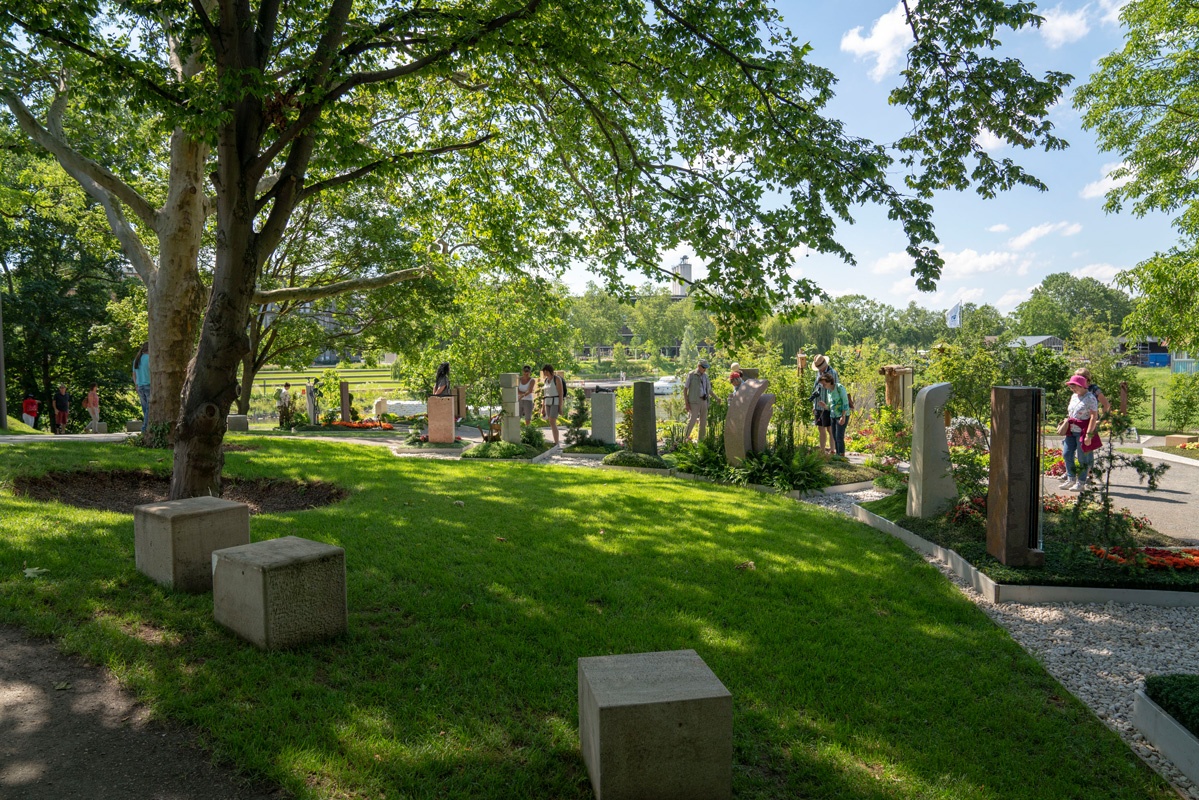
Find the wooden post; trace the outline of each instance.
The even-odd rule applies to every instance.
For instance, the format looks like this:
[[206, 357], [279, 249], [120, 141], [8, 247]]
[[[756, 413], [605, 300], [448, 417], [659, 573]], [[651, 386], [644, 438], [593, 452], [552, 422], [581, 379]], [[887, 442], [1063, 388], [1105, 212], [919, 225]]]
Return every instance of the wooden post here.
[[340, 386], [341, 412], [341, 418], [343, 422], [351, 422], [349, 382], [341, 381]]
[[1157, 430], [1156, 421], [1156, 387], [1153, 387], [1152, 392], [1151, 417], [1151, 429], [1155, 431]]
[[1126, 381], [1121, 381], [1119, 385], [1119, 410], [1121, 415], [1126, 415], [1128, 407], [1128, 385]]
[[1041, 566], [1044, 562], [1044, 552], [1038, 549], [1041, 506], [1041, 473], [1039, 441], [1039, 421], [1041, 417], [1041, 389], [1025, 387], [994, 387], [992, 391], [991, 450], [987, 504], [987, 552], [1002, 563], [1013, 566]]
[[801, 378], [803, 378], [806, 372], [808, 365], [808, 360], [806, 354], [801, 351], [797, 354], [797, 375]]

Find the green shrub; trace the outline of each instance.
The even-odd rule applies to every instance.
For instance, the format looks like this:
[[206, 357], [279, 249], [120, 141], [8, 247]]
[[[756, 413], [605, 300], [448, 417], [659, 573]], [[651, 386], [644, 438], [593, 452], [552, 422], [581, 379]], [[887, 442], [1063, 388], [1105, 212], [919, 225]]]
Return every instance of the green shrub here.
[[520, 459], [531, 458], [540, 454], [540, 450], [525, 444], [518, 444], [501, 441], [496, 441], [475, 445], [462, 453], [462, 458], [511, 459]]
[[1164, 395], [1168, 404], [1164, 417], [1169, 430], [1184, 432], [1199, 424], [1199, 372], [1191, 374], [1174, 374]]
[[727, 465], [723, 445], [718, 445], [706, 439], [695, 443], [687, 443], [679, 447], [675, 454], [675, 464], [677, 469], [682, 472], [722, 480], [725, 476]]
[[546, 439], [544, 433], [541, 428], [531, 424], [526, 423], [522, 423], [521, 434], [521, 440], [522, 444], [528, 445], [539, 449], [544, 447]]
[[818, 451], [805, 447], [798, 447], [790, 460], [785, 459], [781, 453], [775, 450], [748, 454], [740, 465], [727, 467], [726, 478], [728, 482], [740, 485], [754, 484], [772, 487], [780, 491], [806, 491], [820, 489], [832, 484], [832, 478], [824, 469], [825, 461]]
[[603, 464], [611, 466], [637, 467], [653, 469], [668, 469], [667, 465], [663, 459], [657, 456], [634, 452], [629, 450], [620, 450], [607, 456], [602, 460]]
[[1146, 677], [1145, 688], [1146, 694], [1159, 706], [1193, 734], [1199, 735], [1199, 675], [1175, 674], [1173, 675], [1152, 676]]

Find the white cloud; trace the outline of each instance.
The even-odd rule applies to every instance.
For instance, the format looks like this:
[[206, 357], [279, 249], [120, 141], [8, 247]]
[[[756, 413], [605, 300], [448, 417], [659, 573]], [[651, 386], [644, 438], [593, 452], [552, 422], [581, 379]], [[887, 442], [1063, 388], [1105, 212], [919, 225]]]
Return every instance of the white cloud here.
[[872, 274], [878, 275], [893, 274], [901, 271], [910, 272], [914, 263], [911, 257], [905, 252], [891, 252], [880, 258], [875, 260], [871, 268]]
[[1054, 233], [1059, 233], [1063, 236], [1072, 236], [1081, 232], [1082, 226], [1077, 223], [1068, 223], [1063, 221], [1056, 223], [1045, 223], [1032, 227], [1009, 240], [1009, 246], [1016, 250], [1023, 250], [1041, 238]]
[[1009, 146], [1008, 142], [984, 127], [976, 138], [977, 144], [984, 150], [988, 152], [995, 152], [1003, 149]]
[[986, 229], [990, 232], [995, 233], [1007, 233], [1010, 229], [1007, 224], [1000, 223], [991, 226]]
[[1128, 162], [1115, 162], [1104, 164], [1101, 169], [1102, 179], [1086, 184], [1078, 195], [1085, 199], [1093, 199], [1103, 197], [1110, 191], [1126, 184], [1133, 178], [1129, 175], [1125, 175], [1119, 178], [1113, 178], [1111, 174], [1116, 170], [1126, 168]]
[[1127, 5], [1130, 0], [1099, 0], [1099, 9], [1102, 14], [1100, 20], [1103, 24], [1114, 25], [1120, 24], [1119, 15], [1122, 9]]
[[1000, 311], [1004, 313], [1008, 313], [1018, 305], [1030, 297], [1035, 285], [1024, 289], [1014, 289], [1007, 292], [996, 302], [995, 307]]
[[981, 288], [971, 288], [961, 287], [954, 292], [948, 299], [948, 304], [953, 305], [959, 302], [964, 303], [969, 303], [979, 301], [983, 296], [985, 291]]
[[943, 272], [943, 279], [959, 279], [983, 273], [993, 272], [1001, 268], [1012, 264], [1020, 258], [1015, 252], [995, 251], [984, 253], [979, 253], [971, 248], [958, 252], [946, 252], [942, 254], [945, 261], [945, 266]]
[[888, 75], [898, 71], [897, 66], [912, 41], [912, 36], [901, 2], [875, 21], [868, 36], [862, 37], [862, 26], [855, 27], [843, 36], [840, 46], [841, 50], [852, 54], [861, 59], [874, 58], [875, 65], [868, 74], [873, 81], [880, 82]]
[[1052, 50], [1067, 44], [1075, 42], [1086, 36], [1090, 30], [1087, 20], [1087, 6], [1072, 12], [1063, 11], [1060, 4], [1051, 10], [1044, 12], [1044, 21], [1039, 30], [1046, 43]]
[[1093, 263], [1081, 268], [1071, 271], [1071, 275], [1079, 278], [1090, 277], [1105, 283], [1110, 283], [1122, 269], [1107, 263]]

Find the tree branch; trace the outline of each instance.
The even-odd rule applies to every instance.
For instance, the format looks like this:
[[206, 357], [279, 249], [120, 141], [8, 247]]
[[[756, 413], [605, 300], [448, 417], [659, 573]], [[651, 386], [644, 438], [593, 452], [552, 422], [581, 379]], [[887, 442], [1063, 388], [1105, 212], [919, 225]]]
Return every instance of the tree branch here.
[[384, 287], [408, 280], [412, 280], [432, 274], [429, 267], [416, 267], [371, 277], [351, 279], [321, 286], [303, 287], [295, 287], [263, 291], [256, 291], [252, 303], [262, 305], [287, 301], [294, 303], [308, 302], [346, 293]]

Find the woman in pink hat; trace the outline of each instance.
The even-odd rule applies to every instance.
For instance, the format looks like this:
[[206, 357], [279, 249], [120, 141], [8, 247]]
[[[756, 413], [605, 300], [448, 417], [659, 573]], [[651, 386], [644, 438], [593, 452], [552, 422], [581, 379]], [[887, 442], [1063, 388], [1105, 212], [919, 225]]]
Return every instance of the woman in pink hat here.
[[[1089, 390], [1085, 377], [1074, 375], [1065, 383], [1072, 393], [1068, 409], [1065, 438], [1061, 447], [1067, 475], [1058, 488], [1068, 491], [1082, 491], [1086, 484], [1089, 472], [1094, 462], [1093, 448], [1088, 443], [1085, 450], [1082, 444], [1091, 442], [1099, 423], [1099, 405], [1097, 399]], [[1074, 464], [1077, 455], [1077, 470]]]

